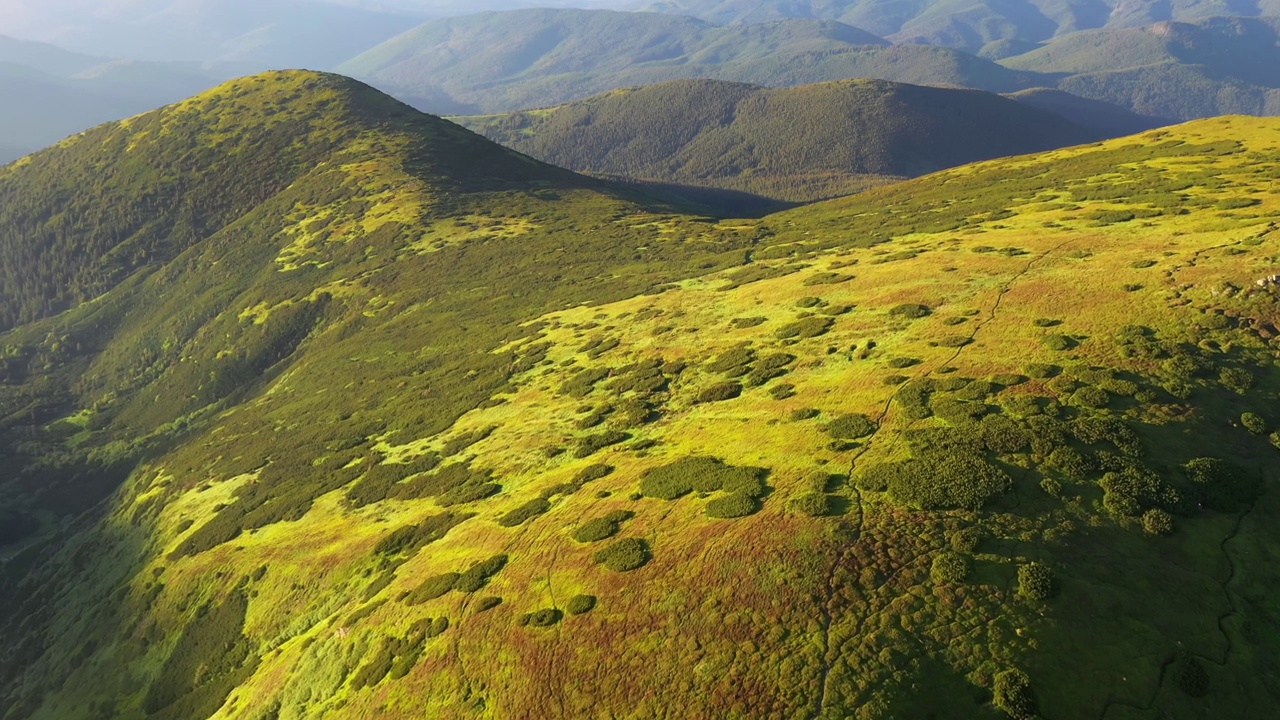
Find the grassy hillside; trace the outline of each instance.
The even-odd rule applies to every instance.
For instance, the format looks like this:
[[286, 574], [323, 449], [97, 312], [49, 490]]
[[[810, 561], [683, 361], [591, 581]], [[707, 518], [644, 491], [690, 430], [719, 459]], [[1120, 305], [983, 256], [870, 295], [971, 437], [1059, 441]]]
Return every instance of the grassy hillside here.
[[883, 40], [851, 27], [830, 21], [794, 20], [716, 28], [695, 19], [649, 13], [572, 10], [529, 10], [475, 15], [431, 21], [341, 65], [338, 71], [369, 81], [424, 110], [456, 114], [512, 111], [569, 102], [613, 89], [683, 78], [707, 78], [774, 86], [802, 84], [853, 77], [871, 77], [902, 82], [972, 87], [1009, 92], [1035, 84], [1029, 77], [975, 57], [944, 48], [920, 46], [888, 47]]
[[95, 300], [3, 335], [4, 527], [12, 556], [2, 566], [0, 689], [7, 718], [614, 717], [1249, 717], [1277, 705], [1276, 513], [1280, 513], [1276, 359], [1280, 122], [1240, 117], [1201, 122], [1126, 139], [973, 165], [754, 221], [714, 221], [651, 205], [533, 161], [332, 76], [285, 74], [235, 84], [137, 124], [56, 148], [68, 162], [110, 137], [137, 143], [129, 172], [103, 184], [143, 182], [170, 147], [154, 136], [182, 126], [229, 152], [202, 158], [210, 174], [241, 161], [234, 151], [274, 123], [325, 128], [331, 143], [305, 172], [167, 261], [131, 274]]
[[1182, 0], [1173, 4], [1145, 1], [1125, 3], [1113, 0], [1091, 3], [1063, 3], [1050, 0], [1017, 0], [1010, 2], [961, 2], [957, 0], [917, 0], [909, 2], [886, 3], [875, 0], [799, 0], [783, 3], [766, 0], [664, 0], [648, 5], [649, 9], [699, 17], [717, 23], [758, 22], [786, 17], [833, 19], [859, 27], [896, 42], [930, 43], [977, 52], [987, 45], [1001, 41], [1037, 42], [1077, 31], [1105, 28], [1112, 29], [1134, 28], [1162, 21], [1192, 21], [1221, 16], [1280, 16], [1280, 5], [1274, 0], [1237, 4], [1200, 0]]
[[890, 179], [917, 175], [978, 160], [1044, 150], [1085, 142], [1099, 137], [1054, 115], [982, 92], [933, 88], [870, 80], [853, 80], [779, 89], [707, 80], [684, 80], [616, 91], [551, 109], [501, 115], [454, 118], [457, 122], [502, 144], [552, 164], [588, 173], [741, 190], [784, 201], [807, 201], [849, 194]]

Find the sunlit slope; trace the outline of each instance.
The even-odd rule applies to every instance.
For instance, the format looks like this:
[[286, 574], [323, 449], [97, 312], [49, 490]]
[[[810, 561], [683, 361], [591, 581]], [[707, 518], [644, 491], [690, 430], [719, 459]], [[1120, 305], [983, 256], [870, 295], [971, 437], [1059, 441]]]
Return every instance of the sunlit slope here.
[[[777, 717], [781, 718], [1022, 717], [1237, 717], [1267, 711], [1280, 695], [1269, 669], [1276, 652], [1276, 522], [1275, 310], [1280, 122], [1228, 117], [1087, 147], [974, 165], [753, 222], [713, 223], [652, 212], [539, 166], [506, 188], [405, 189], [415, 165], [383, 160], [358, 187], [389, 187], [389, 202], [358, 195], [340, 208], [351, 229], [421, 202], [406, 231], [314, 237], [332, 203], [260, 216], [277, 231], [218, 237], [96, 303], [5, 337], [32, 349], [21, 389], [66, 383], [78, 414], [35, 435], [70, 452], [157, 433], [118, 494], [53, 542], [5, 564], [5, 690], [11, 717]], [[222, 396], [202, 396], [203, 379], [300, 315], [307, 320], [258, 376]], [[188, 319], [188, 306], [210, 313], [149, 376], [128, 357], [146, 327]], [[48, 343], [93, 324], [115, 306], [125, 319], [85, 356], [60, 356]], [[167, 387], [193, 395], [190, 414], [173, 420], [151, 406]]]
[[849, 80], [777, 89], [709, 80], [683, 80], [615, 91], [554, 108], [498, 115], [454, 118], [461, 124], [507, 146], [556, 165], [583, 172], [743, 190], [782, 200], [804, 202], [845, 195], [885, 182], [979, 160], [1045, 150], [1104, 138], [1055, 114], [980, 91], [925, 87], [877, 80]]

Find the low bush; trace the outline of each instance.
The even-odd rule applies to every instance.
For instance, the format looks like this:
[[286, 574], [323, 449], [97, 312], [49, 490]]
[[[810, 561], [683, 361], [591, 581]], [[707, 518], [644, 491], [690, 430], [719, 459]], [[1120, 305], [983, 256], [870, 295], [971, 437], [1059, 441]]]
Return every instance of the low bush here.
[[803, 281], [803, 285], [808, 286], [813, 286], [837, 284], [843, 283], [853, 279], [853, 276], [849, 275], [832, 272], [820, 272], [810, 276]]
[[500, 554], [486, 560], [475, 563], [469, 569], [458, 576], [452, 589], [464, 593], [474, 593], [486, 585], [491, 577], [503, 569], [508, 561], [508, 555]]
[[993, 704], [1015, 720], [1030, 720], [1038, 716], [1038, 708], [1029, 678], [1022, 670], [1010, 669], [999, 673], [994, 677], [993, 692]]
[[957, 530], [950, 534], [949, 539], [950, 544], [953, 550], [957, 552], [970, 554], [976, 550], [981, 540], [981, 533], [976, 527], [969, 527]]
[[1148, 534], [1153, 535], [1166, 536], [1172, 534], [1174, 527], [1173, 517], [1167, 512], [1158, 508], [1153, 508], [1143, 513], [1141, 520], [1144, 531]]
[[721, 382], [706, 388], [698, 394], [696, 401], [699, 403], [707, 403], [723, 401], [733, 399], [738, 397], [742, 394], [743, 386], [737, 382]]
[[1054, 351], [1066, 351], [1075, 347], [1076, 343], [1073, 339], [1065, 335], [1059, 334], [1046, 334], [1041, 337], [1040, 342], [1047, 349]]
[[791, 412], [790, 419], [794, 421], [801, 421], [811, 419], [819, 416], [821, 413], [817, 408], [801, 408]]
[[858, 439], [875, 433], [877, 429], [877, 424], [864, 414], [847, 414], [837, 418], [827, 425], [826, 431], [831, 437], [839, 439]]
[[1176, 685], [1182, 692], [1191, 697], [1196, 698], [1204, 697], [1210, 689], [1210, 677], [1199, 660], [1193, 657], [1185, 656], [1178, 660], [1174, 669], [1174, 680]]
[[1205, 506], [1215, 510], [1229, 512], [1239, 509], [1253, 500], [1258, 490], [1256, 480], [1240, 467], [1228, 461], [1217, 458], [1202, 457], [1191, 460], [1184, 467], [1185, 474], [1192, 483], [1200, 500]]
[[962, 555], [951, 552], [943, 552], [935, 556], [931, 566], [930, 579], [936, 585], [953, 584], [963, 582], [968, 576], [970, 569], [968, 560]]
[[497, 596], [486, 596], [476, 600], [475, 611], [477, 613], [482, 613], [494, 608], [503, 603], [502, 598]]
[[808, 317], [788, 324], [778, 329], [775, 334], [778, 339], [804, 339], [821, 336], [827, 333], [835, 323], [830, 317]]
[[759, 512], [760, 504], [756, 498], [748, 494], [740, 492], [730, 492], [721, 496], [714, 498], [707, 503], [705, 510], [708, 517], [720, 519], [729, 519], [747, 516]]
[[1026, 373], [1032, 378], [1041, 379], [1046, 379], [1054, 377], [1060, 373], [1062, 369], [1056, 365], [1044, 363], [1031, 363], [1024, 368]]
[[1030, 562], [1019, 567], [1017, 576], [1018, 580], [1019, 594], [1033, 601], [1043, 601], [1051, 598], [1056, 595], [1058, 590], [1055, 574], [1049, 566], [1039, 562]]
[[616, 430], [611, 430], [587, 436], [580, 439], [574, 454], [576, 458], [585, 458], [604, 448], [624, 442], [632, 437], [629, 433]]
[[958, 509], [979, 510], [992, 500], [1002, 495], [1012, 487], [1012, 481], [1007, 474], [977, 455], [939, 451], [926, 453], [907, 461], [879, 466], [872, 471], [876, 484], [882, 484], [894, 498], [911, 507], [927, 510], [940, 509]]
[[791, 501], [791, 508], [797, 512], [814, 517], [828, 516], [836, 513], [836, 496], [820, 492], [810, 492], [800, 495]]
[[1069, 399], [1069, 403], [1075, 406], [1097, 409], [1106, 407], [1110, 401], [1110, 397], [1106, 391], [1096, 387], [1090, 386], [1083, 386], [1075, 391]]
[[622, 523], [634, 517], [634, 512], [623, 510], [619, 510], [610, 513], [602, 517], [591, 520], [578, 526], [572, 534], [573, 539], [580, 543], [596, 542], [616, 535], [620, 528]]
[[1268, 422], [1261, 416], [1251, 412], [1244, 412], [1241, 416], [1240, 421], [1242, 426], [1251, 433], [1257, 435], [1265, 435], [1268, 431]]
[[1256, 381], [1253, 375], [1249, 371], [1242, 368], [1233, 367], [1224, 369], [1220, 372], [1219, 379], [1224, 386], [1238, 394], [1244, 395], [1253, 387]]
[[890, 359], [887, 364], [890, 368], [897, 369], [905, 369], [919, 364], [923, 361], [917, 358], [903, 357]]
[[753, 497], [761, 496], [765, 490], [763, 480], [768, 471], [764, 468], [731, 466], [716, 458], [708, 456], [689, 456], [659, 467], [649, 469], [641, 476], [640, 491], [644, 496], [668, 500], [673, 500], [695, 490], [699, 492], [713, 492], [721, 490], [732, 492], [740, 492]]
[[524, 624], [539, 628], [544, 628], [553, 626], [558, 623], [563, 619], [563, 612], [555, 608], [545, 608], [532, 612], [527, 615]]
[[565, 609], [570, 615], [581, 615], [594, 609], [597, 603], [597, 597], [590, 595], [580, 594], [571, 598], [566, 602]]
[[778, 400], [783, 400], [795, 396], [795, 385], [790, 383], [781, 383], [775, 385], [769, 389], [769, 394], [774, 398]]
[[723, 353], [706, 366], [707, 370], [714, 373], [735, 373], [735, 377], [746, 373], [745, 369], [737, 373], [738, 368], [743, 368], [753, 362], [756, 356], [755, 351], [748, 347], [737, 347]]
[[545, 513], [550, 510], [551, 504], [547, 499], [539, 497], [531, 500], [505, 514], [498, 520], [498, 524], [503, 527], [517, 527], [532, 518]]
[[917, 319], [926, 317], [932, 314], [932, 310], [926, 305], [909, 303], [896, 306], [889, 311], [890, 316], [912, 319]]
[[594, 561], [616, 572], [628, 572], [639, 568], [648, 563], [651, 558], [651, 552], [648, 544], [645, 540], [638, 538], [626, 538], [615, 541], [595, 554]]
[[420, 604], [443, 596], [452, 591], [462, 574], [455, 572], [449, 572], [427, 578], [415, 588], [404, 595], [402, 599], [406, 604], [413, 605]]

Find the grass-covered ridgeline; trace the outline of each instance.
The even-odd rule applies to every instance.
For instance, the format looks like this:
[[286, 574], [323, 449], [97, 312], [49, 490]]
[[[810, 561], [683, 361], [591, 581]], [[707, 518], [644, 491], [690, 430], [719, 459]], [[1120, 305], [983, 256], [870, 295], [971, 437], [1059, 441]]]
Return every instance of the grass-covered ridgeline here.
[[[271, 195], [71, 307], [0, 336], [0, 436], [4, 467], [0, 702], [7, 718], [615, 717], [1240, 717], [1267, 713], [1280, 695], [1267, 670], [1277, 649], [1274, 604], [1278, 452], [1276, 351], [1280, 124], [1228, 117], [1088, 146], [973, 165], [752, 221], [700, 218], [541, 164], [332, 76], [291, 73], [231, 85], [184, 107], [211, 125], [215, 101], [248, 112], [284, 92], [302, 95], [226, 131], [205, 169], [239, 168], [243, 138], [276, 121], [330, 128], [333, 146]], [[143, 168], [169, 145], [142, 139], [128, 158]], [[93, 154], [91, 134], [48, 155]], [[106, 179], [96, 192], [129, 205], [131, 195]]]

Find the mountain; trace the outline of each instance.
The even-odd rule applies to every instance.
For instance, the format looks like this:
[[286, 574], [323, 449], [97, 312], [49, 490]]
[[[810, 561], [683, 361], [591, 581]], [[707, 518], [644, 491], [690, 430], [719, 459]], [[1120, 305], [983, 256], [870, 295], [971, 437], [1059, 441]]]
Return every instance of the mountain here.
[[986, 46], [1003, 41], [1041, 42], [1076, 31], [1133, 28], [1169, 21], [1191, 22], [1220, 16], [1280, 16], [1280, 4], [1273, 0], [1245, 3], [1222, 3], [1209, 0], [1186, 0], [1173, 4], [1148, 0], [1129, 2], [1107, 0], [1091, 3], [1063, 3], [1050, 0], [1020, 0], [972, 3], [955, 0], [917, 0], [891, 3], [878, 0], [698, 0], [666, 0], [646, 6], [649, 10], [694, 16], [719, 24], [758, 22], [790, 17], [837, 20], [866, 30], [895, 42], [932, 44], [978, 52]]
[[784, 201], [806, 201], [848, 194], [872, 185], [980, 160], [1045, 150], [1101, 138], [1055, 115], [983, 92], [923, 87], [873, 80], [850, 80], [780, 89], [710, 80], [680, 80], [648, 86], [619, 90], [555, 108], [500, 115], [453, 118], [457, 122], [500, 143], [554, 165], [592, 174], [741, 190]]
[[1007, 95], [1008, 98], [1028, 106], [1051, 112], [1092, 131], [1103, 137], [1114, 137], [1139, 133], [1168, 123], [1161, 119], [1137, 114], [1118, 105], [1074, 95], [1064, 91], [1045, 88], [1034, 88]]
[[780, 87], [854, 77], [869, 77], [909, 83], [972, 87], [1005, 93], [1037, 85], [1033, 75], [1011, 71], [995, 63], [949, 49], [916, 45], [890, 46], [878, 37], [833, 21], [796, 20], [718, 27], [690, 18], [647, 13], [575, 10], [526, 10], [434, 20], [341, 64], [338, 71], [367, 81], [424, 110], [455, 114], [496, 113], [560, 104], [618, 88], [679, 79], [704, 78]]
[[230, 64], [243, 68], [305, 67], [326, 69], [421, 22], [420, 15], [347, 6], [309, 0], [125, 0], [109, 3], [72, 0], [44, 3], [10, 0], [7, 7], [0, 7], [0, 33], [47, 42], [91, 55], [153, 61], [177, 61]]
[[1152, 131], [1140, 136], [971, 165], [756, 220], [712, 220], [540, 163], [337, 76], [291, 72], [240, 80], [176, 106], [94, 130], [0, 171], [0, 228], [9, 305], [26, 309], [0, 338], [0, 499], [1, 704], [8, 719], [264, 717], [1104, 717], [1131, 709], [1177, 717], [1253, 717], [1276, 707], [1280, 691], [1267, 669], [1276, 657], [1277, 512], [1276, 225], [1280, 120], [1230, 117]]
[[1084, 31], [1063, 36], [1029, 52], [1000, 60], [1007, 67], [1063, 77], [1059, 88], [1125, 106], [1145, 114], [1177, 119], [1231, 113], [1272, 114], [1280, 110], [1280, 18], [1213, 18], [1193, 23], [1164, 22], [1141, 28]]
[[105, 63], [106, 59], [74, 53], [49, 44], [20, 40], [0, 35], [0, 63], [24, 65], [43, 73], [60, 76], [70, 76]]

